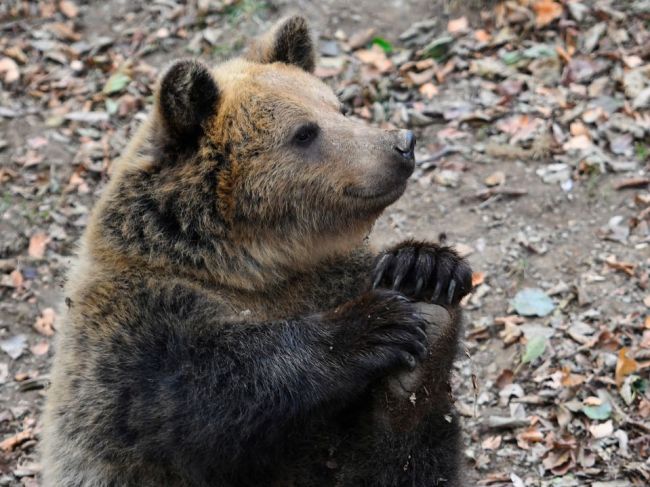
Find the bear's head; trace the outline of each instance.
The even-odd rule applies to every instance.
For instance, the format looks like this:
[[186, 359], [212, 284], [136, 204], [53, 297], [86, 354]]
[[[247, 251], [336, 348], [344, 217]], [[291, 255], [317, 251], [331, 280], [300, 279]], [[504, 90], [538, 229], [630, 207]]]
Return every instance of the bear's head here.
[[374, 129], [341, 114], [341, 104], [331, 89], [312, 74], [315, 64], [315, 53], [307, 23], [301, 16], [285, 19], [250, 48], [246, 57], [235, 59], [211, 69], [194, 60], [178, 61], [163, 74], [157, 90], [154, 112], [123, 157], [103, 205], [102, 232], [125, 253], [171, 259], [179, 264], [209, 269], [216, 275], [226, 272], [242, 274], [242, 285], [255, 288], [254, 282], [284, 275], [283, 269], [298, 270], [333, 255], [358, 247], [383, 209], [400, 197], [414, 168], [414, 137], [411, 131]]

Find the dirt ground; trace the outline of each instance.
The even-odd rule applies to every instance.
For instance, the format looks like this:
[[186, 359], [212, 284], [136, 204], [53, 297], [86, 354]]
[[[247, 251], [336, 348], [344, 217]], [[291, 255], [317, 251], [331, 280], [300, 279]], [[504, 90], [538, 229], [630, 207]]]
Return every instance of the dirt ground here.
[[[406, 194], [383, 215], [373, 234], [377, 246], [412, 237], [437, 240], [444, 238], [470, 256], [477, 286], [468, 302], [464, 354], [458, 361], [455, 385], [458, 409], [463, 414], [468, 472], [472, 485], [559, 486], [590, 485], [601, 487], [650, 485], [650, 392], [647, 386], [650, 355], [650, 192], [650, 106], [642, 98], [649, 85], [650, 9], [645, 2], [595, 2], [511, 1], [512, 10], [494, 8], [494, 2], [448, 2], [417, 0], [227, 1], [9, 1], [0, 5], [0, 377], [0, 485], [39, 485], [39, 416], [47, 383], [61, 286], [90, 208], [110, 175], [111, 164], [151, 104], [151, 89], [160, 70], [174, 58], [196, 56], [213, 63], [239, 52], [247, 41], [286, 12], [301, 12], [312, 21], [323, 55], [317, 73], [333, 86], [359, 119], [384, 126], [410, 127], [416, 130], [418, 167]], [[422, 55], [434, 40], [444, 37], [445, 54], [431, 63]], [[568, 53], [538, 58], [542, 45], [565, 46]], [[524, 61], [494, 64], [521, 50]], [[433, 19], [410, 37], [401, 34], [426, 19]], [[507, 28], [512, 35], [503, 44], [492, 41]], [[520, 294], [528, 287], [540, 291], [543, 298]], [[393, 52], [368, 47], [373, 38]]]

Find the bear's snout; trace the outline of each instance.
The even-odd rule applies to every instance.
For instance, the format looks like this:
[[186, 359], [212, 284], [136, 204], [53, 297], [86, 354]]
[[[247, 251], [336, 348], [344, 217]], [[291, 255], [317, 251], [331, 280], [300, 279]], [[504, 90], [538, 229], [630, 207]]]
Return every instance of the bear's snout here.
[[398, 177], [408, 178], [413, 172], [415, 165], [414, 149], [416, 144], [416, 138], [414, 133], [409, 130], [399, 130], [395, 135], [395, 140], [393, 144], [393, 163], [396, 165], [392, 167], [397, 173]]
[[416, 143], [416, 138], [413, 132], [409, 130], [402, 130], [399, 132], [398, 139], [394, 146], [394, 150], [398, 152], [398, 154], [408, 161], [414, 161], [414, 150]]

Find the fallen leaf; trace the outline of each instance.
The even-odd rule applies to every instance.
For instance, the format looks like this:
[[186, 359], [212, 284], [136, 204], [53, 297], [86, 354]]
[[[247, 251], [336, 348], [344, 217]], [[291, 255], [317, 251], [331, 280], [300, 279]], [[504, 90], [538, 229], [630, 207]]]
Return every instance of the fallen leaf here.
[[42, 259], [44, 255], [47, 244], [50, 242], [50, 237], [46, 234], [42, 232], [37, 232], [30, 238], [28, 250], [28, 255], [33, 258], [38, 259]]
[[488, 450], [496, 450], [500, 447], [502, 440], [502, 436], [500, 435], [493, 435], [495, 436], [490, 436], [483, 440], [481, 444], [482, 448]]
[[543, 290], [536, 288], [526, 288], [516, 294], [512, 301], [512, 305], [517, 313], [522, 316], [534, 316], [543, 317], [548, 315], [555, 309], [555, 305], [553, 301]]
[[582, 408], [584, 414], [591, 419], [596, 420], [605, 420], [610, 418], [612, 412], [612, 408], [609, 402], [602, 402], [600, 405], [592, 406], [587, 405]]
[[123, 91], [126, 87], [131, 81], [131, 77], [126, 74], [122, 72], [115, 72], [107, 81], [102, 91], [103, 94], [108, 95], [114, 94]]
[[355, 55], [362, 63], [374, 66], [381, 73], [386, 73], [392, 71], [393, 67], [393, 63], [387, 58], [385, 52], [379, 46], [374, 46], [370, 49], [362, 49], [355, 52]]
[[504, 324], [504, 328], [499, 334], [503, 341], [505, 346], [511, 345], [519, 340], [523, 333], [521, 329], [515, 325], [509, 322]]
[[434, 67], [429, 69], [418, 73], [411, 71], [407, 73], [407, 77], [411, 83], [418, 86], [429, 82], [432, 80], [435, 73]]
[[544, 434], [535, 427], [529, 428], [523, 432], [517, 435], [517, 443], [520, 448], [527, 450], [530, 448], [530, 443], [539, 443], [544, 441]]
[[514, 374], [512, 370], [508, 369], [504, 369], [499, 375], [496, 380], [496, 384], [499, 389], [501, 389], [507, 385], [511, 384], [514, 378]]
[[635, 271], [636, 265], [628, 262], [622, 262], [617, 260], [615, 256], [608, 256], [605, 261], [606, 265], [615, 270], [623, 272], [632, 277], [635, 275]]
[[519, 141], [524, 141], [531, 140], [543, 124], [541, 119], [525, 114], [515, 115], [501, 120], [495, 125], [499, 130], [512, 136], [510, 142], [513, 144]]
[[372, 39], [372, 44], [375, 45], [379, 46], [386, 54], [391, 54], [393, 51], [393, 47], [391, 43], [387, 40], [383, 38], [379, 37], [376, 37]]
[[472, 273], [472, 288], [476, 287], [484, 283], [485, 281], [485, 273], [483, 272], [476, 272]]
[[576, 374], [572, 373], [568, 367], [564, 367], [562, 370], [562, 377], [561, 382], [564, 387], [574, 387], [583, 384], [588, 379], [584, 375]]
[[637, 371], [639, 367], [639, 365], [637, 361], [627, 356], [627, 348], [623, 348], [619, 351], [615, 372], [615, 380], [618, 387], [620, 387], [624, 380], [626, 376]]
[[5, 83], [9, 84], [17, 81], [20, 77], [20, 73], [19, 68], [16, 62], [12, 59], [8, 57], [0, 58], [0, 75]]
[[7, 452], [14, 450], [18, 446], [23, 443], [33, 438], [33, 429], [27, 428], [25, 430], [7, 438], [0, 443], [0, 450]]
[[563, 450], [559, 451], [550, 451], [546, 458], [542, 462], [545, 468], [557, 475], [563, 475], [573, 468], [575, 465], [575, 460], [573, 452], [569, 450]]
[[563, 11], [562, 5], [552, 0], [538, 0], [533, 5], [533, 9], [536, 15], [536, 26], [539, 28], [543, 27], [551, 23], [562, 15]]
[[506, 177], [505, 173], [502, 171], [497, 171], [487, 176], [484, 182], [488, 187], [499, 186], [505, 183]]
[[644, 330], [640, 344], [642, 348], [650, 349], [650, 330]]
[[432, 83], [428, 82], [430, 83], [425, 83], [421, 86], [420, 87], [418, 91], [424, 96], [429, 99], [431, 99], [435, 96], [438, 95], [439, 91], [437, 87]]
[[21, 272], [17, 269], [16, 269], [10, 273], [11, 282], [14, 288], [20, 288], [23, 286], [24, 282], [24, 278]]
[[46, 355], [49, 350], [49, 342], [45, 340], [42, 340], [30, 347], [30, 351], [31, 351], [33, 355], [37, 356]]
[[61, 0], [59, 3], [59, 9], [65, 16], [69, 18], [73, 18], [77, 17], [78, 13], [78, 8], [76, 4], [70, 0]]
[[509, 316], [497, 317], [494, 319], [494, 323], [498, 325], [505, 325], [509, 323], [516, 325], [521, 324], [526, 322], [526, 320], [520, 316], [518, 315], [507, 315]]
[[489, 43], [492, 38], [492, 37], [487, 31], [483, 29], [479, 29], [474, 32], [474, 36], [477, 41], [483, 43]]
[[56, 318], [56, 314], [53, 308], [46, 308], [42, 310], [41, 315], [36, 321], [34, 325], [34, 329], [42, 335], [49, 337], [53, 336], [55, 332], [54, 323]]
[[18, 359], [22, 354], [25, 348], [27, 341], [27, 337], [23, 334], [19, 334], [4, 340], [0, 341], [0, 348], [6, 353], [14, 360]]
[[449, 20], [447, 28], [448, 32], [453, 34], [466, 32], [469, 26], [468, 21], [466, 17], [460, 17], [460, 18]]
[[365, 46], [370, 43], [374, 36], [375, 32], [375, 28], [370, 28], [363, 31], [358, 32], [353, 35], [349, 38], [348, 45], [351, 50], [355, 50]]
[[600, 424], [596, 424], [589, 426], [589, 430], [592, 435], [597, 439], [601, 439], [609, 436], [613, 433], [614, 427], [613, 429], [613, 424], [611, 420]]
[[545, 351], [548, 340], [546, 337], [540, 336], [536, 336], [527, 342], [525, 352], [522, 358], [522, 364], [528, 363], [533, 361], [541, 356]]

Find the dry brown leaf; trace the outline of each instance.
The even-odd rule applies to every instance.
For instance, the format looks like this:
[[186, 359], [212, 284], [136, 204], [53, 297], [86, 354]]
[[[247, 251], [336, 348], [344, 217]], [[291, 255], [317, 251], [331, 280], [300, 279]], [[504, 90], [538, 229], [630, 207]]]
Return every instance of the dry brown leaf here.
[[640, 344], [642, 348], [650, 349], [650, 330], [644, 330]]
[[490, 450], [496, 450], [500, 447], [502, 440], [502, 436], [500, 435], [493, 435], [495, 436], [490, 436], [483, 440], [481, 444], [483, 449]]
[[10, 276], [12, 284], [14, 288], [20, 288], [23, 286], [24, 282], [24, 278], [21, 272], [17, 269], [16, 269], [10, 273]]
[[540, 119], [526, 114], [520, 114], [508, 117], [497, 122], [496, 127], [503, 132], [512, 136], [514, 140], [524, 139], [531, 136], [544, 122]]
[[504, 328], [499, 334], [503, 341], [504, 345], [508, 346], [518, 341], [521, 336], [523, 332], [519, 327], [509, 321], [504, 324]]
[[650, 417], [650, 400], [644, 399], [646, 398], [641, 398], [638, 409], [641, 416], [643, 419]]
[[518, 315], [507, 315], [509, 316], [497, 317], [494, 319], [494, 323], [498, 325], [504, 325], [508, 323], [515, 325], [521, 324], [525, 323], [526, 320], [522, 317]]
[[38, 317], [34, 325], [34, 329], [42, 335], [49, 337], [53, 336], [55, 332], [54, 324], [56, 319], [56, 314], [53, 308], [46, 308], [43, 309], [40, 317]]
[[374, 46], [370, 49], [362, 49], [355, 52], [355, 55], [362, 63], [374, 66], [378, 70], [382, 73], [390, 72], [393, 68], [393, 64], [386, 56], [385, 52], [378, 46]]
[[487, 43], [492, 39], [492, 37], [487, 31], [483, 29], [479, 29], [474, 32], [474, 37], [478, 42]]
[[604, 423], [591, 425], [589, 428], [590, 433], [595, 437], [593, 438], [599, 439], [607, 437], [612, 434], [614, 429], [612, 421], [608, 419], [608, 421]]
[[564, 151], [579, 150], [586, 150], [593, 146], [593, 143], [587, 134], [580, 134], [570, 138], [567, 142], [564, 143], [562, 147]]
[[432, 99], [434, 96], [438, 95], [439, 91], [437, 87], [432, 83], [429, 82], [424, 84], [419, 88], [419, 92], [428, 99]]
[[0, 75], [5, 83], [9, 84], [17, 81], [20, 77], [20, 73], [19, 68], [16, 62], [12, 59], [8, 57], [4, 57], [0, 59]]
[[41, 340], [30, 348], [30, 352], [31, 351], [33, 355], [37, 356], [46, 355], [49, 350], [49, 342], [45, 340]]
[[73, 18], [77, 17], [78, 13], [78, 8], [76, 4], [70, 0], [61, 0], [59, 3], [59, 9], [65, 16], [69, 18]]
[[61, 39], [75, 42], [81, 39], [81, 35], [73, 30], [71, 26], [65, 23], [56, 22], [54, 23], [48, 24], [48, 29], [56, 36]]
[[482, 284], [485, 282], [485, 273], [483, 272], [473, 272], [472, 275], [472, 286], [473, 288]]
[[599, 397], [593, 396], [589, 396], [582, 402], [587, 406], [600, 406], [603, 402]]
[[536, 15], [536, 26], [539, 28], [546, 26], [551, 23], [562, 15], [563, 11], [562, 5], [552, 0], [538, 0], [533, 5], [533, 9]]
[[46, 234], [42, 232], [36, 232], [30, 239], [28, 250], [28, 255], [33, 258], [37, 259], [41, 259], [44, 255], [46, 247], [50, 240], [50, 237]]
[[0, 450], [7, 452], [14, 450], [18, 446], [28, 440], [33, 438], [33, 428], [26, 428], [25, 430], [7, 438], [0, 443]]
[[370, 28], [363, 31], [359, 31], [351, 36], [348, 41], [348, 45], [351, 50], [355, 50], [360, 48], [366, 45], [371, 41], [375, 34], [375, 28]]
[[634, 276], [635, 272], [636, 265], [631, 263], [627, 262], [618, 261], [615, 256], [608, 256], [605, 262], [609, 267], [615, 270], [623, 272], [630, 276]]
[[449, 20], [447, 28], [448, 32], [453, 34], [466, 32], [469, 26], [468, 21], [466, 17], [460, 17], [460, 18]]
[[440, 83], [444, 83], [447, 76], [451, 73], [456, 69], [456, 61], [452, 58], [443, 66], [436, 70], [436, 80]]
[[586, 377], [583, 375], [571, 373], [570, 367], [564, 367], [562, 370], [562, 377], [561, 382], [564, 387], [573, 387], [577, 386], [586, 382]]
[[484, 182], [488, 187], [499, 186], [505, 183], [506, 177], [505, 173], [502, 171], [497, 171], [487, 176]]
[[532, 427], [517, 435], [517, 443], [520, 448], [527, 450], [530, 448], [530, 443], [538, 443], [543, 441], [544, 437], [543, 433], [534, 427]]
[[412, 84], [417, 85], [422, 85], [431, 81], [435, 74], [435, 68], [431, 68], [418, 73], [411, 71], [407, 73], [407, 77]]
[[437, 67], [437, 64], [435, 60], [431, 58], [426, 58], [428, 59], [421, 60], [414, 63], [416, 70], [421, 71], [434, 67]]
[[637, 361], [627, 356], [627, 348], [622, 348], [619, 352], [615, 372], [615, 380], [618, 387], [620, 387], [624, 380], [626, 376], [637, 371], [639, 367], [639, 365]]
[[563, 450], [559, 451], [551, 451], [543, 461], [543, 464], [545, 468], [552, 471], [556, 475], [564, 475], [575, 466], [575, 460], [573, 452], [569, 450]]
[[590, 136], [590, 132], [587, 126], [583, 123], [579, 121], [575, 121], [570, 124], [570, 131], [571, 135], [576, 136], [584, 135], [588, 137]]
[[514, 373], [511, 369], [504, 369], [499, 375], [496, 380], [496, 384], [499, 389], [501, 389], [507, 385], [513, 383]]

